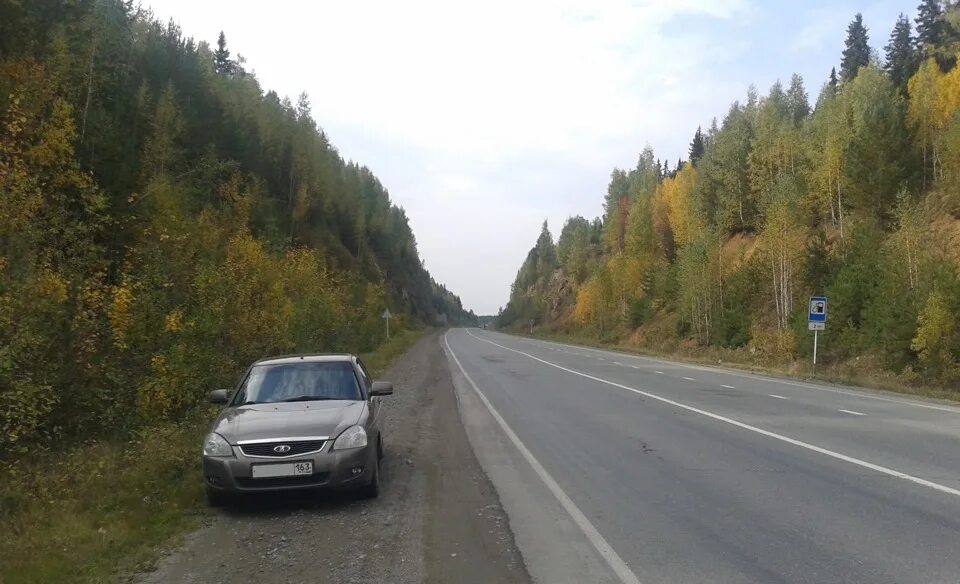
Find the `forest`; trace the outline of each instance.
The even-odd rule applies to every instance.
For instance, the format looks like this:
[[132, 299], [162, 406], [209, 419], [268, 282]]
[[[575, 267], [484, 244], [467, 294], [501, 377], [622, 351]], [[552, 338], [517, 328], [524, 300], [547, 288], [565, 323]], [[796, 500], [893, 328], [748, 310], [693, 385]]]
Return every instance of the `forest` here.
[[601, 217], [591, 220], [579, 216], [568, 218], [555, 242], [546, 222], [517, 274], [508, 303], [499, 313], [499, 327], [521, 329], [532, 319], [538, 330], [599, 340], [667, 354], [731, 357], [761, 364], [807, 362], [812, 351], [812, 334], [807, 329], [807, 296], [824, 295], [830, 299], [827, 329], [820, 337], [820, 360], [880, 371], [904, 383], [957, 389], [960, 381], [960, 66], [960, 7], [923, 0], [914, 21], [901, 13], [881, 54], [871, 49], [870, 34], [858, 13], [849, 25], [839, 68], [830, 71], [812, 104], [801, 77], [775, 83], [764, 96], [751, 86], [744, 100], [733, 103], [723, 117], [695, 130], [687, 159], [673, 164], [659, 160], [649, 146], [643, 149], [634, 168], [612, 170]]
[[176, 23], [163, 24], [132, 0], [1, 0], [0, 5], [0, 458], [11, 458], [55, 441], [120, 436], [159, 420], [174, 420], [202, 401], [209, 390], [233, 381], [252, 360], [271, 354], [371, 350], [384, 341], [381, 315], [386, 307], [395, 315], [392, 331], [439, 323], [473, 323], [456, 296], [432, 279], [422, 262], [407, 217], [369, 168], [343, 158], [316, 122], [306, 93], [293, 102], [261, 87], [240, 56], [233, 56], [222, 31], [216, 48], [185, 36]]

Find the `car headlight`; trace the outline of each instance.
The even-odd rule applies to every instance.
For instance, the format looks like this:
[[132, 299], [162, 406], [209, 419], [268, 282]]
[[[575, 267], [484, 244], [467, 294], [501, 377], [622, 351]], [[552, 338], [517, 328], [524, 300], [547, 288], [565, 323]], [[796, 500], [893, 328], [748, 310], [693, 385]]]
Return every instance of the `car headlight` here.
[[334, 450], [341, 450], [359, 448], [367, 446], [367, 434], [363, 427], [355, 425], [344, 430], [336, 440], [333, 447]]
[[216, 433], [211, 432], [206, 437], [203, 444], [203, 454], [207, 456], [219, 456], [221, 457], [233, 455], [233, 451], [231, 446], [223, 437]]

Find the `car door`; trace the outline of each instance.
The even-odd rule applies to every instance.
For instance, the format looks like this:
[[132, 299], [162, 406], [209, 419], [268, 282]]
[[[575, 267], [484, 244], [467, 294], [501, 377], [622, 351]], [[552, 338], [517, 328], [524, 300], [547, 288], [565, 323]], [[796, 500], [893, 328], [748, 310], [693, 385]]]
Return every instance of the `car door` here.
[[[369, 398], [370, 416], [370, 424], [372, 428], [380, 429], [381, 401], [381, 397], [377, 396], [373, 396]], [[364, 384], [366, 394], [369, 396], [372, 386], [373, 380], [368, 371], [360, 359], [356, 359], [361, 379]]]

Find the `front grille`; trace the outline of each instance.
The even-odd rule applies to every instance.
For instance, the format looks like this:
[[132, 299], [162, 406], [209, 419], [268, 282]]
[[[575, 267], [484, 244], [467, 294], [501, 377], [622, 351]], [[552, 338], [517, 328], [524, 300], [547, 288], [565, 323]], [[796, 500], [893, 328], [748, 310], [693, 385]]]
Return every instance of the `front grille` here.
[[327, 483], [330, 473], [326, 472], [320, 472], [309, 475], [290, 477], [250, 478], [235, 478], [236, 485], [242, 489], [252, 490], [259, 489], [289, 488], [322, 486]]
[[[277, 458], [283, 458], [303, 455], [321, 450], [325, 444], [325, 440], [313, 440], [311, 441], [300, 441], [247, 444], [241, 445], [240, 448], [243, 454], [249, 456]], [[285, 452], [277, 452], [273, 449], [282, 445], [290, 446], [290, 450]]]

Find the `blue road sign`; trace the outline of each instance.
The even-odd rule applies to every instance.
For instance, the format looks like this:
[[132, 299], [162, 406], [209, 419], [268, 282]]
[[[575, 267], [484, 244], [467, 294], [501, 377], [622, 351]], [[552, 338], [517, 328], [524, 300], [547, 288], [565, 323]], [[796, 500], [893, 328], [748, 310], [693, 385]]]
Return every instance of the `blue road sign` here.
[[809, 307], [808, 322], [815, 323], [825, 323], [827, 319], [827, 297], [811, 297]]

